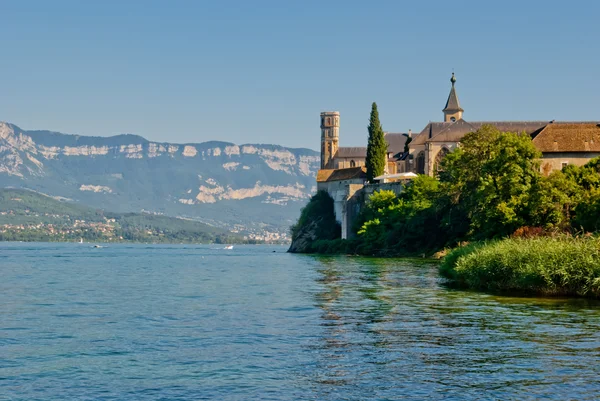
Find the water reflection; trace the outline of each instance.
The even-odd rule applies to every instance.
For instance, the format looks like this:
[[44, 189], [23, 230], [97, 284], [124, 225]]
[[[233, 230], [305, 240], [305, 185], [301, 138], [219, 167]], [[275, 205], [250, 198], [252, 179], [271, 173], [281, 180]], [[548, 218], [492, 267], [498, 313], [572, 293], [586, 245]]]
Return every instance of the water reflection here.
[[556, 386], [567, 386], [577, 399], [593, 399], [591, 390], [600, 390], [600, 309], [597, 301], [501, 297], [446, 288], [438, 277], [436, 265], [412, 261], [350, 258], [317, 258], [319, 278], [314, 302], [322, 311], [319, 324], [323, 329], [322, 337], [315, 347], [319, 368], [314, 374], [323, 398], [358, 387], [370, 390], [372, 397], [394, 396], [472, 399], [480, 399], [482, 390], [492, 398], [524, 398], [523, 393], [531, 394], [532, 398], [544, 397], [555, 398]]

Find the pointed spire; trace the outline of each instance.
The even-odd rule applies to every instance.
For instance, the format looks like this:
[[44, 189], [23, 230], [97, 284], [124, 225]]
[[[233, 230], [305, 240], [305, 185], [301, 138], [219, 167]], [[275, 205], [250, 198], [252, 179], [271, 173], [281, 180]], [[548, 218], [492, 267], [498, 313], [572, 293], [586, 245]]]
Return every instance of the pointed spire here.
[[446, 114], [449, 114], [459, 112], [465, 111], [461, 108], [456, 92], [455, 87], [456, 78], [454, 73], [454, 71], [450, 80], [452, 84], [452, 87], [445, 107], [442, 111]]

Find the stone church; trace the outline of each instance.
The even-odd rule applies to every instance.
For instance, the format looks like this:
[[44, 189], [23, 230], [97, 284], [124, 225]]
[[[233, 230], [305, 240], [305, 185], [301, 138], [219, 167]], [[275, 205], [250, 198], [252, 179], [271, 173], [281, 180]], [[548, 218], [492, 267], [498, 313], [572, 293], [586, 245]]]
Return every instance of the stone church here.
[[[543, 154], [541, 169], [543, 173], [547, 174], [568, 164], [583, 165], [592, 158], [600, 156], [600, 125], [599, 121], [581, 122], [531, 121], [483, 121], [469, 122], [463, 118], [464, 110], [460, 104], [456, 88], [456, 78], [453, 72], [451, 79], [451, 89], [443, 111], [443, 122], [430, 122], [417, 134], [409, 133], [386, 133], [385, 138], [388, 143], [388, 160], [386, 174], [409, 172], [434, 176], [440, 163], [447, 153], [458, 147], [463, 136], [480, 128], [484, 125], [492, 125], [503, 131], [525, 133], [531, 136], [534, 144]], [[340, 112], [322, 112], [321, 117], [321, 170], [331, 170], [362, 167], [365, 163], [366, 155], [366, 147], [339, 147], [339, 134]], [[409, 150], [405, 153], [405, 144], [408, 137], [412, 139], [409, 145]]]
[[[533, 143], [542, 153], [541, 172], [547, 175], [552, 171], [561, 169], [568, 164], [583, 165], [593, 158], [600, 156], [600, 125], [599, 121], [585, 122], [528, 121], [486, 121], [468, 122], [463, 117], [465, 110], [461, 107], [456, 88], [456, 76], [452, 73], [450, 92], [444, 108], [442, 122], [429, 122], [418, 134], [408, 133], [386, 133], [385, 138], [388, 143], [387, 162], [385, 176], [392, 177], [398, 173], [410, 172], [435, 176], [440, 163], [447, 154], [460, 145], [460, 141], [467, 133], [475, 131], [485, 125], [493, 125], [502, 131], [525, 133], [531, 136]], [[342, 238], [347, 238], [351, 233], [350, 228], [365, 199], [377, 189], [387, 189], [399, 193], [402, 189], [402, 183], [385, 183], [377, 185], [365, 185], [366, 177], [365, 161], [366, 157], [366, 147], [339, 147], [340, 112], [321, 112], [321, 168], [317, 174], [317, 188], [328, 192], [334, 200], [334, 209], [336, 216], [342, 227]], [[406, 150], [405, 146], [407, 138], [412, 138]]]

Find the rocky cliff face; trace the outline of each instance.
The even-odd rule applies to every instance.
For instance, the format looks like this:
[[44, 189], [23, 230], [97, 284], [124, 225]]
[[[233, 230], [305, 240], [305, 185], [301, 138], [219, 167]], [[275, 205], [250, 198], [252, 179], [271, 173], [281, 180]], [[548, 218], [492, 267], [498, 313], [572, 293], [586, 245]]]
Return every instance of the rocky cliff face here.
[[294, 149], [273, 145], [246, 144], [242, 145], [216, 141], [197, 144], [180, 144], [152, 142], [135, 135], [121, 135], [107, 138], [70, 135], [46, 131], [25, 131], [14, 125], [0, 122], [0, 186], [25, 187], [70, 200], [114, 211], [147, 211], [192, 218], [238, 231], [284, 233], [297, 217], [300, 209], [315, 190], [315, 176], [319, 166], [318, 152], [306, 149]]

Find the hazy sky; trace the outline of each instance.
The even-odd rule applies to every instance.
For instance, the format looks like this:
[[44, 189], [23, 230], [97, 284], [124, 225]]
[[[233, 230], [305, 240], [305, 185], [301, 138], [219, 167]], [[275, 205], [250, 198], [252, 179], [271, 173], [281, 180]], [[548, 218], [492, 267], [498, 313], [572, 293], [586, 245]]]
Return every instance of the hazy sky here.
[[341, 146], [365, 146], [371, 101], [378, 102], [383, 129], [391, 132], [419, 131], [430, 121], [440, 121], [449, 88], [452, 69], [456, 70], [458, 94], [467, 120], [600, 120], [600, 2], [594, 1], [383, 1], [235, 0], [187, 1], [54, 1], [0, 0], [0, 120], [12, 122], [24, 129], [46, 129], [76, 134], [107, 136], [131, 132], [155, 141], [198, 142], [217, 139], [237, 143], [275, 143], [289, 146], [319, 149], [319, 112], [327, 110], [341, 111]]

